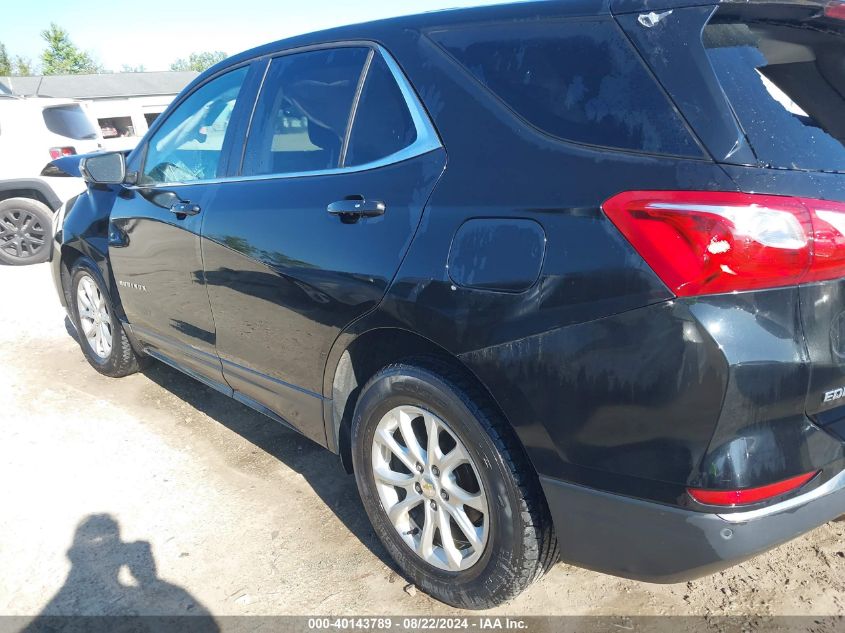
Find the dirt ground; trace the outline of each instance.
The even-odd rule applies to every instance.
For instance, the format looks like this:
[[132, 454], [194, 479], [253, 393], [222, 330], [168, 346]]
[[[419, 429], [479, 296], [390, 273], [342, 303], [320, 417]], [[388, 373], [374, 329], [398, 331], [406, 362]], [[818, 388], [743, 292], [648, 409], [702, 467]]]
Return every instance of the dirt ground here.
[[[69, 332], [51, 284], [48, 265], [0, 268], [0, 381], [4, 394], [0, 403], [0, 614], [146, 614], [211, 613], [215, 615], [262, 614], [454, 614], [459, 613], [419, 592], [411, 596], [374, 536], [359, 501], [353, 478], [345, 474], [335, 456], [258, 414], [158, 363], [142, 374], [116, 380], [98, 375], [86, 362]], [[606, 615], [845, 614], [845, 523], [831, 523], [773, 551], [711, 577], [676, 585], [653, 585], [619, 579], [560, 564], [518, 599], [490, 613], [529, 615]]]

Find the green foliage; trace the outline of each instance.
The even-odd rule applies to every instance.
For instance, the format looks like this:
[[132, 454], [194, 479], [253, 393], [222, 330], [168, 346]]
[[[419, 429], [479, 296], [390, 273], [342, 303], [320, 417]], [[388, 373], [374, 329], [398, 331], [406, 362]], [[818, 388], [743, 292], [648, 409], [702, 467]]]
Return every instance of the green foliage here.
[[52, 22], [49, 28], [41, 32], [41, 36], [47, 45], [41, 56], [43, 75], [101, 73], [103, 69], [88, 53], [79, 49], [70, 39], [69, 32]]
[[28, 58], [18, 55], [13, 59], [13, 70], [12, 74], [18, 76], [31, 76], [36, 74], [32, 61]]
[[221, 51], [207, 51], [191, 53], [188, 59], [181, 58], [172, 63], [170, 69], [173, 71], [194, 71], [201, 72], [207, 69], [226, 58], [227, 54]]
[[12, 64], [5, 46], [1, 41], [0, 44], [0, 76], [8, 76], [12, 74]]

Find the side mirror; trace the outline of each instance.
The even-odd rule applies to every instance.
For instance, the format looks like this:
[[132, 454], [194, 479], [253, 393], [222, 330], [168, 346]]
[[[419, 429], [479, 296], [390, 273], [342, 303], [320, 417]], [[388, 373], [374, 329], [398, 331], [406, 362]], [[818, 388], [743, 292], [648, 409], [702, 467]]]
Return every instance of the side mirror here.
[[124, 153], [118, 152], [108, 152], [106, 153], [96, 154], [83, 158], [80, 163], [80, 171], [85, 181], [94, 184], [120, 184], [124, 182], [126, 175], [126, 166]]

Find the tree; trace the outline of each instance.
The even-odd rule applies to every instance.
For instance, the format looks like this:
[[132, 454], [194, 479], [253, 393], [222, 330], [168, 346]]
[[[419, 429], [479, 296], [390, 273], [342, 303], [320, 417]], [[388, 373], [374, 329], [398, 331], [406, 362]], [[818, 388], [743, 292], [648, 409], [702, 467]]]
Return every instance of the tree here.
[[79, 49], [70, 39], [69, 32], [52, 22], [49, 28], [41, 32], [41, 36], [48, 45], [41, 55], [43, 67], [42, 71], [44, 75], [98, 73], [103, 71], [102, 67], [85, 51]]
[[201, 72], [207, 69], [226, 58], [228, 55], [221, 51], [207, 51], [191, 53], [188, 59], [181, 58], [172, 63], [170, 67], [171, 71], [194, 71]]
[[123, 64], [120, 72], [125, 73], [131, 73], [146, 72], [146, 67], [142, 64], [137, 66], [133, 66], [128, 64]]
[[1, 41], [0, 44], [0, 76], [8, 76], [12, 74], [12, 64], [5, 46]]
[[13, 74], [17, 76], [33, 76], [35, 73], [32, 61], [28, 58], [18, 55], [13, 60]]

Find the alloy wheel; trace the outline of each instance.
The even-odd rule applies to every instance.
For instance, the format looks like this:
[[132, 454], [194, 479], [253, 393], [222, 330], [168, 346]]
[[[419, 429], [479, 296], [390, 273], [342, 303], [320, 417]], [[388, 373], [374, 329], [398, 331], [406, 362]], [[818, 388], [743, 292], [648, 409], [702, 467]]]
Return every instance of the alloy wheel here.
[[10, 256], [20, 259], [29, 259], [34, 257], [42, 251], [47, 245], [47, 229], [35, 214], [21, 209], [9, 209], [0, 215], [0, 250]]
[[490, 528], [487, 496], [477, 469], [465, 447], [445, 422], [431, 412], [412, 406], [398, 406], [384, 415], [377, 426], [373, 440], [372, 467], [375, 484], [382, 505], [390, 521], [404, 542], [423, 560], [436, 568], [454, 572], [466, 570], [480, 559], [488, 539]]
[[111, 353], [113, 337], [110, 314], [106, 300], [93, 278], [88, 275], [84, 275], [80, 278], [77, 288], [77, 310], [83, 335], [92, 351], [101, 359], [107, 359]]

